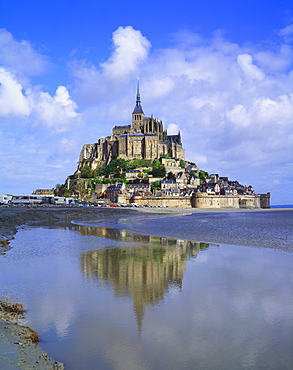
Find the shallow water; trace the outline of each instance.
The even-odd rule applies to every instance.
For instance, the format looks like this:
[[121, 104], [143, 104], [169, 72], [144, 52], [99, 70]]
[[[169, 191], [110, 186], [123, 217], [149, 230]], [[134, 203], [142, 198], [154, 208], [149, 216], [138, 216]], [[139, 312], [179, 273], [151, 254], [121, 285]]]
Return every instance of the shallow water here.
[[[63, 229], [34, 227], [20, 230], [11, 244], [13, 248], [0, 258], [1, 291], [12, 294], [25, 303], [28, 309], [28, 325], [38, 332], [42, 338], [41, 347], [54, 359], [64, 362], [68, 369], [293, 369], [293, 254], [283, 251], [211, 242], [194, 242], [198, 235], [192, 228], [196, 217], [162, 217], [138, 215], [109, 221], [102, 225], [97, 221]], [[251, 237], [240, 234], [239, 229], [246, 229], [246, 225], [255, 223], [255, 216], [234, 216], [230, 226], [234, 236], [255, 246], [261, 231], [251, 230]], [[208, 225], [208, 233], [198, 240], [214, 240], [213, 229], [219, 221], [222, 225], [224, 220], [214, 215], [205, 215], [196, 221]], [[278, 242], [285, 246], [290, 245], [290, 235], [285, 227], [280, 234], [286, 237]], [[279, 235], [277, 231], [261, 242], [271, 247], [271, 240]], [[277, 216], [274, 221], [268, 217], [268, 224], [284, 225]], [[178, 235], [189, 236], [191, 241], [178, 239]], [[156, 235], [161, 234], [165, 237], [142, 235], [142, 231]], [[177, 238], [166, 237], [168, 228], [170, 235]], [[128, 229], [116, 229], [114, 225]], [[264, 227], [259, 220], [260, 230]], [[219, 231], [219, 240], [223, 237]]]

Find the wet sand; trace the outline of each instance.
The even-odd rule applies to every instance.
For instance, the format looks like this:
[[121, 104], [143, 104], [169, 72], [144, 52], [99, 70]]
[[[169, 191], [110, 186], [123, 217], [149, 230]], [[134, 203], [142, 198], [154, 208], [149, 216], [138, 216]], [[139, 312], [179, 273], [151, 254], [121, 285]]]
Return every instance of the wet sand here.
[[32, 336], [32, 330], [25, 326], [6, 323], [0, 319], [0, 369], [20, 369], [24, 370], [39, 369], [50, 369], [54, 370], [61, 369], [65, 369], [62, 363], [54, 361], [34, 343]]
[[[40, 223], [51, 226], [63, 224], [66, 225], [74, 219], [94, 219], [97, 215], [97, 209], [90, 207], [76, 207], [72, 208], [60, 207], [18, 207], [2, 206], [0, 209], [0, 254], [4, 255], [10, 248], [9, 240], [13, 239], [18, 227], [34, 223]], [[64, 369], [63, 364], [54, 361], [45, 353], [41, 349], [32, 339], [32, 331], [29, 327], [13, 324], [8, 324], [0, 319], [0, 369]]]
[[194, 213], [220, 213], [227, 212], [231, 213], [248, 212], [260, 212], [285, 211], [293, 209], [237, 209], [229, 208], [225, 209], [221, 208], [217, 209], [199, 208], [164, 208], [138, 207], [104, 208], [92, 207], [70, 206], [43, 206], [22, 206], [18, 207], [14, 206], [0, 206], [0, 255], [9, 249], [9, 240], [13, 238], [19, 227], [23, 225], [34, 224], [38, 223], [41, 226], [68, 225], [74, 220], [81, 220], [85, 221], [97, 218], [106, 220], [115, 217], [119, 217], [119, 214], [133, 214], [136, 212], [154, 214], [165, 214], [184, 215]]

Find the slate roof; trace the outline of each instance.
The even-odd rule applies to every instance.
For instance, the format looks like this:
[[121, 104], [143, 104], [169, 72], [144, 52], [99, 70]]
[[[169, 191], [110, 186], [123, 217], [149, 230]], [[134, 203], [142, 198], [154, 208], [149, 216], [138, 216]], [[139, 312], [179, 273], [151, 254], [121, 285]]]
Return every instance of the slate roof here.
[[130, 129], [131, 125], [117, 125], [112, 128], [114, 129]]
[[138, 102], [137, 102], [134, 109], [133, 114], [144, 114], [143, 110], [140, 103]]

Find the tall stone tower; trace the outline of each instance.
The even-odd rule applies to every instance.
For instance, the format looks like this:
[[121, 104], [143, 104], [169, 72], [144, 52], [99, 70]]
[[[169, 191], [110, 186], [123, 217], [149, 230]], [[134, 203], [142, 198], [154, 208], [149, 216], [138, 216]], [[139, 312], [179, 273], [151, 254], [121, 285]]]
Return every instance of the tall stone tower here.
[[132, 127], [134, 132], [137, 133], [141, 133], [142, 128], [143, 124], [144, 116], [145, 116], [141, 105], [139, 87], [139, 79], [137, 82], [137, 87], [136, 104], [132, 114]]

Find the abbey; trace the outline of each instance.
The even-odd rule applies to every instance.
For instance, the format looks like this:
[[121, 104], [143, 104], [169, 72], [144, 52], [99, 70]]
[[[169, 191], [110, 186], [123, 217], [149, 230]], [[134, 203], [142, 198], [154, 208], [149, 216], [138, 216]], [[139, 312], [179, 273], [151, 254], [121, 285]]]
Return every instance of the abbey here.
[[217, 174], [209, 174], [205, 171], [199, 170], [195, 163], [185, 160], [185, 152], [182, 146], [180, 131], [177, 135], [168, 135], [161, 121], [151, 116], [145, 116], [141, 103], [139, 88], [137, 83], [136, 102], [132, 115], [131, 123], [127, 125], [118, 125], [113, 127], [111, 135], [99, 139], [96, 143], [83, 145], [79, 158], [78, 167], [74, 174], [68, 177], [58, 194], [63, 196], [65, 194], [85, 200], [106, 199], [110, 202], [125, 204], [134, 204], [142, 206], [210, 208], [270, 208], [270, 194], [255, 194], [252, 185], [245, 186], [236, 181], [231, 181], [226, 177], [222, 177]]
[[126, 159], [143, 159], [154, 160], [162, 155], [166, 155], [171, 158], [185, 160], [185, 152], [182, 146], [180, 131], [177, 135], [167, 135], [167, 131], [164, 128], [162, 122], [152, 116], [150, 117], [145, 116], [142, 108], [139, 89], [139, 84], [137, 84], [136, 104], [133, 111], [131, 124], [113, 127], [111, 136], [99, 139], [97, 143], [83, 145], [79, 159], [79, 170], [86, 162], [91, 168], [103, 167], [107, 165], [113, 157], [117, 156]]

